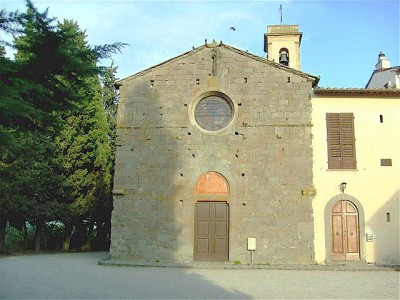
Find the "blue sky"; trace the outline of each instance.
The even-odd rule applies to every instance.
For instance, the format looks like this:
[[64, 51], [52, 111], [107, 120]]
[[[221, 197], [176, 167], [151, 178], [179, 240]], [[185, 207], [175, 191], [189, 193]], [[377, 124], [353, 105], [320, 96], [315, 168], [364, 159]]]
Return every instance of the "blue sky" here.
[[[319, 87], [364, 87], [373, 71], [380, 51], [384, 51], [392, 66], [399, 66], [400, 56], [400, 0], [316, 1], [167, 1], [99, 0], [73, 1], [61, 0], [43, 1], [35, 0], [34, 3], [41, 11], [48, 7], [50, 16], [60, 19], [74, 19], [86, 33], [90, 44], [95, 45], [110, 43], [118, 41], [130, 44], [121, 53], [114, 56], [114, 61], [118, 68], [118, 77], [123, 78], [188, 51], [203, 44], [205, 39], [209, 41], [216, 40], [263, 57], [267, 56], [263, 51], [263, 38], [267, 25], [275, 25], [280, 23], [279, 5], [283, 4], [283, 24], [298, 24], [303, 34], [301, 49], [301, 70], [321, 78]], [[25, 0], [0, 0], [0, 7], [8, 11], [25, 10]], [[236, 26], [236, 31], [229, 30], [231, 26]]]

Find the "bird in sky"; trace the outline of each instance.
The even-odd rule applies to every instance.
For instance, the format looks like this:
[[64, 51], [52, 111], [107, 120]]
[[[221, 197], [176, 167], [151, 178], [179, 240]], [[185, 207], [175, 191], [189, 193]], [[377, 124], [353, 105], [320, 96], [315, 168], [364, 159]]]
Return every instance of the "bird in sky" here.
[[236, 31], [236, 26], [232, 26], [231, 25], [230, 30], [235, 31]]

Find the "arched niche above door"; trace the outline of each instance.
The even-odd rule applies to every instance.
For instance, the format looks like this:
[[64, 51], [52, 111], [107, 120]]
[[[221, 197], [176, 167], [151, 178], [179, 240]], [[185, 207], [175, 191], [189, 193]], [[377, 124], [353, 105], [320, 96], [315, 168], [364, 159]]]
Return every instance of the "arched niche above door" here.
[[216, 172], [209, 172], [202, 174], [197, 181], [196, 188], [196, 194], [202, 194], [223, 195], [229, 195], [230, 191], [229, 190], [229, 185], [225, 177], [220, 174]]

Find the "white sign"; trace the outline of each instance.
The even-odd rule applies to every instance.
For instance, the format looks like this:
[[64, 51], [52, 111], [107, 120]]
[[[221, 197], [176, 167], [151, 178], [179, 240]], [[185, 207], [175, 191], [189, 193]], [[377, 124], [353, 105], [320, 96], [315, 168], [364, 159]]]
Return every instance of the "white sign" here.
[[256, 238], [248, 238], [248, 250], [253, 251], [257, 250], [256, 249]]

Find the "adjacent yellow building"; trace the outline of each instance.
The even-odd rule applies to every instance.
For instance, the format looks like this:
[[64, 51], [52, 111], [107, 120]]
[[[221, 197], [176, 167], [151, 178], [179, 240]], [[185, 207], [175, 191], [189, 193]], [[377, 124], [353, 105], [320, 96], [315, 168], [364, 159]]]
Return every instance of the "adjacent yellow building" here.
[[379, 264], [400, 264], [399, 229], [399, 200], [400, 176], [399, 172], [400, 150], [400, 89], [326, 89], [316, 88], [312, 97], [313, 149], [313, 177], [316, 194], [313, 201], [314, 224], [315, 258], [317, 263], [329, 263], [333, 261], [360, 261]]

